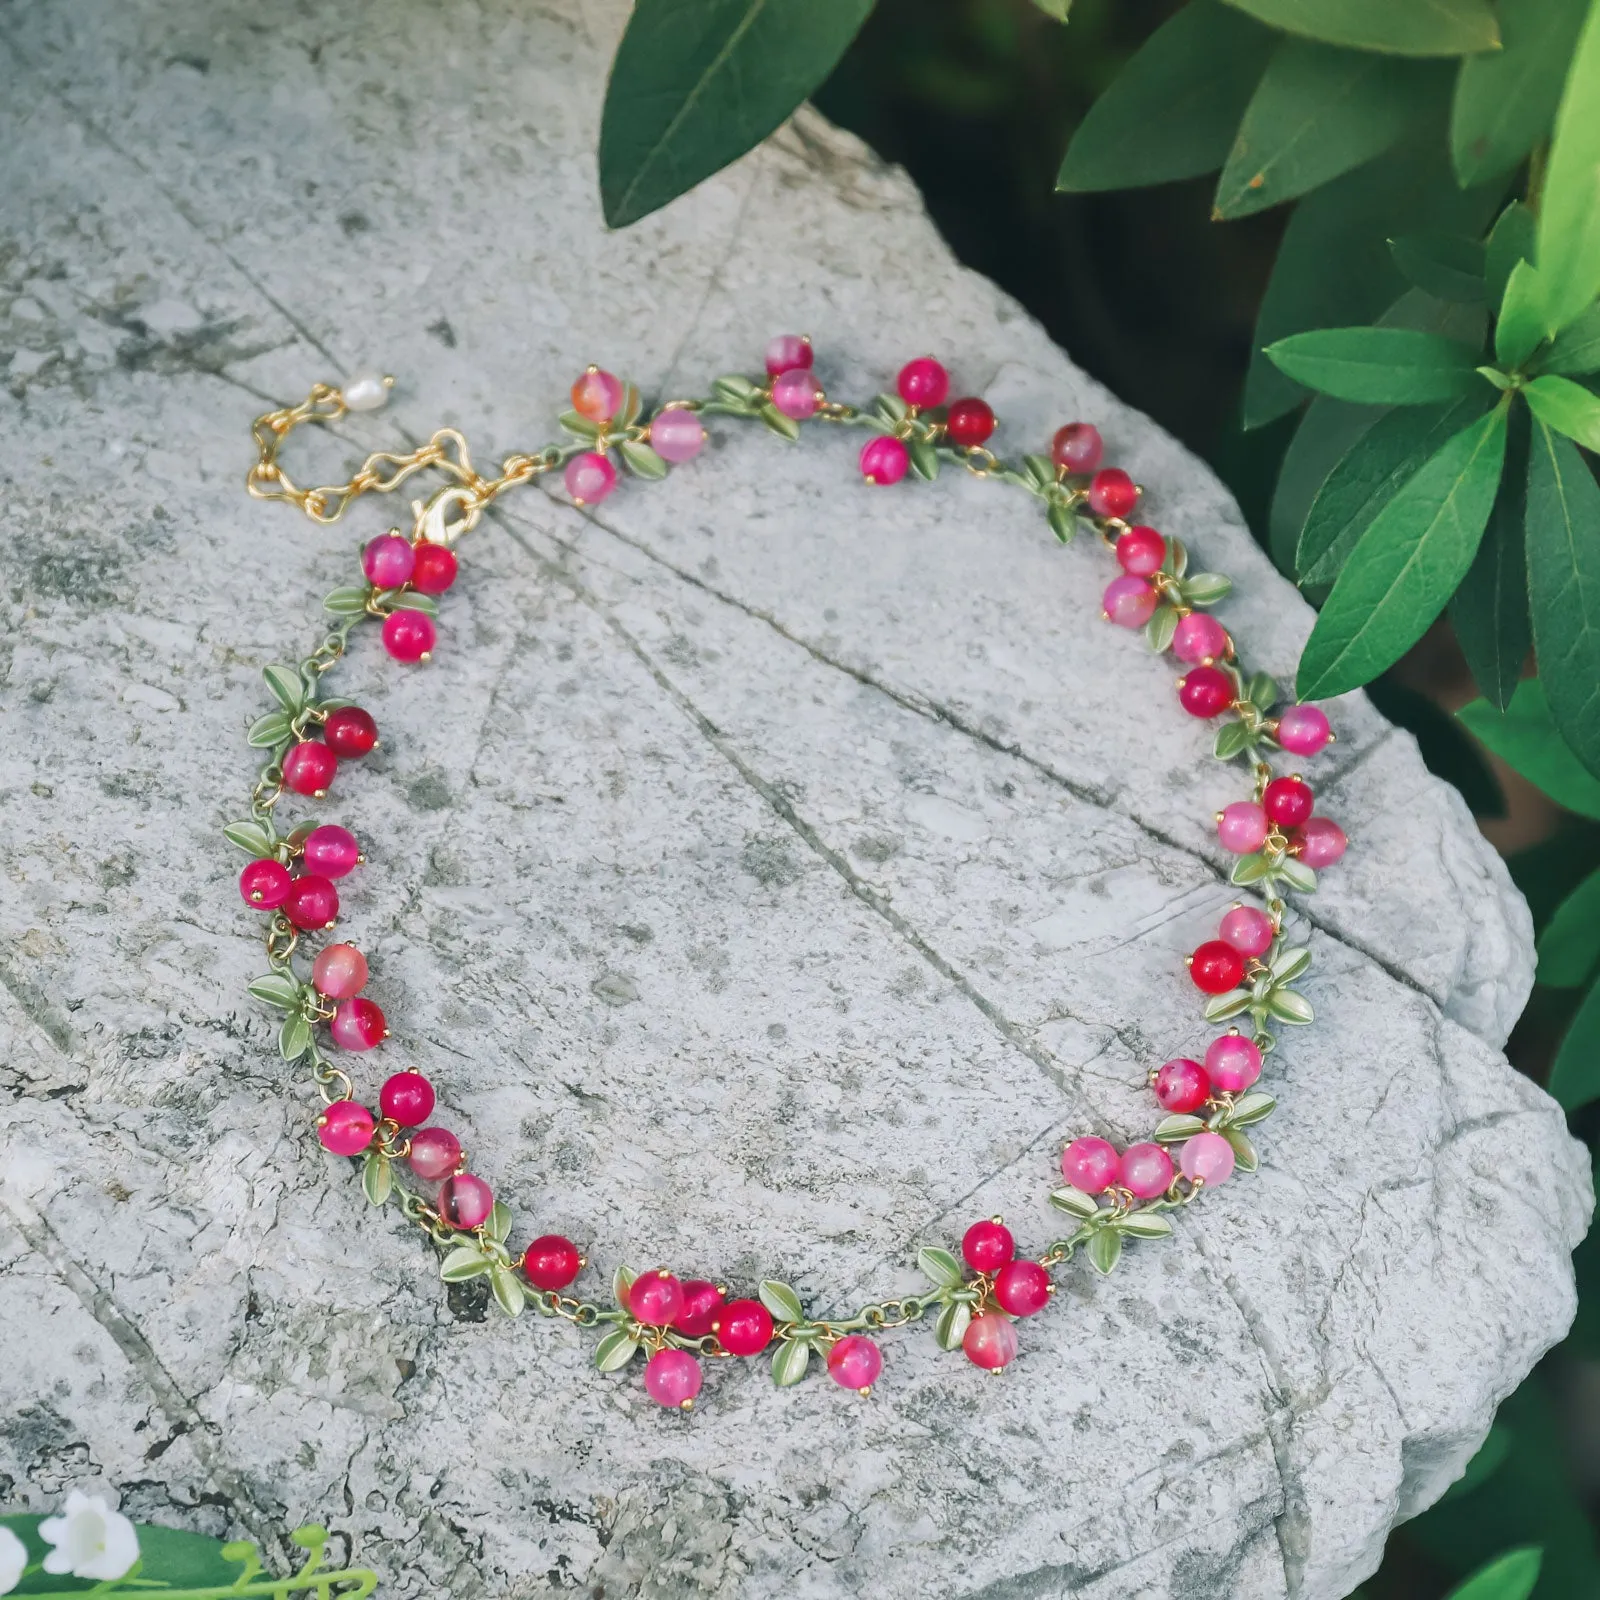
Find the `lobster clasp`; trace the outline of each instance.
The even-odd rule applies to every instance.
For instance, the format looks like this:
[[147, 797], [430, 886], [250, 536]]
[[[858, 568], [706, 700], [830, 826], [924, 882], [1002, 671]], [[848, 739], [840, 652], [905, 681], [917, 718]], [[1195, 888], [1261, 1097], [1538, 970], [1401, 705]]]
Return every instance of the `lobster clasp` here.
[[465, 485], [453, 484], [441, 488], [426, 502], [412, 502], [415, 536], [433, 543], [449, 546], [464, 533], [475, 527], [481, 515], [482, 505], [478, 495]]

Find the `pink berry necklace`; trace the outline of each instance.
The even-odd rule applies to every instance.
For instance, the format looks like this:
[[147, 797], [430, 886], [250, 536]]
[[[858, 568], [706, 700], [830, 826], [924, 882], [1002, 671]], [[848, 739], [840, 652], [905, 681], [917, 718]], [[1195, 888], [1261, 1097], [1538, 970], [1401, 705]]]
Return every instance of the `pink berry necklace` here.
[[[767, 346], [765, 378], [719, 377], [709, 398], [667, 401], [646, 417], [637, 388], [591, 366], [573, 386], [564, 442], [505, 459], [496, 478], [477, 473], [460, 433], [443, 428], [410, 454], [373, 453], [346, 484], [301, 490], [283, 473], [278, 452], [294, 427], [382, 406], [390, 380], [366, 376], [256, 419], [252, 496], [290, 501], [318, 522], [333, 523], [361, 493], [392, 491], [415, 473], [434, 467], [450, 480], [416, 511], [410, 537], [391, 530], [362, 549], [363, 581], [325, 596], [332, 629], [302, 662], [263, 669], [277, 706], [250, 725], [249, 744], [268, 753], [244, 817], [224, 831], [251, 859], [239, 878], [245, 904], [266, 915], [267, 973], [249, 984], [254, 997], [284, 1013], [277, 1040], [285, 1061], [306, 1063], [322, 1099], [317, 1136], [331, 1153], [359, 1159], [363, 1189], [373, 1205], [392, 1203], [436, 1244], [446, 1283], [483, 1278], [505, 1314], [532, 1309], [597, 1331], [596, 1366], [616, 1372], [644, 1352], [644, 1387], [661, 1405], [688, 1409], [702, 1387], [704, 1358], [751, 1358], [769, 1352], [777, 1385], [800, 1382], [816, 1354], [838, 1385], [867, 1393], [883, 1368], [876, 1333], [929, 1318], [938, 1344], [996, 1372], [1018, 1353], [1017, 1321], [1045, 1310], [1056, 1274], [1081, 1250], [1100, 1274], [1112, 1272], [1126, 1242], [1171, 1234], [1170, 1214], [1257, 1161], [1249, 1133], [1275, 1106], [1257, 1084], [1276, 1024], [1309, 1024], [1313, 1010], [1292, 984], [1309, 967], [1310, 951], [1285, 939], [1286, 893], [1310, 893], [1347, 843], [1299, 775], [1274, 775], [1270, 752], [1310, 758], [1334, 737], [1315, 706], [1284, 704], [1271, 677], [1241, 669], [1231, 635], [1208, 612], [1232, 587], [1217, 573], [1192, 573], [1181, 541], [1130, 520], [1142, 492], [1122, 469], [1102, 466], [1102, 437], [1089, 423], [1061, 427], [1048, 454], [1007, 465], [988, 449], [997, 418], [982, 398], [949, 399], [950, 376], [935, 359], [914, 359], [866, 409], [830, 401], [816, 377], [809, 340], [783, 335]], [[1171, 1059], [1148, 1077], [1163, 1116], [1147, 1139], [1120, 1150], [1098, 1136], [1073, 1139], [1060, 1156], [1065, 1185], [1048, 1196], [1069, 1230], [1036, 1256], [1022, 1255], [1000, 1217], [973, 1222], [955, 1252], [929, 1245], [916, 1254], [926, 1291], [817, 1317], [788, 1283], [772, 1277], [743, 1297], [712, 1281], [617, 1266], [610, 1305], [568, 1294], [588, 1262], [570, 1239], [548, 1233], [514, 1250], [511, 1215], [469, 1166], [457, 1135], [434, 1122], [435, 1088], [418, 1071], [388, 1075], [369, 1110], [341, 1059], [376, 1049], [388, 1035], [383, 1011], [365, 995], [369, 963], [352, 943], [326, 942], [308, 966], [297, 964], [302, 938], [337, 926], [340, 882], [364, 862], [355, 836], [335, 823], [280, 825], [284, 797], [326, 798], [341, 767], [375, 749], [379, 732], [370, 712], [323, 693], [357, 626], [378, 623], [384, 649], [397, 663], [427, 663], [436, 644], [436, 603], [458, 577], [454, 543], [502, 492], [558, 470], [573, 504], [594, 506], [619, 488], [618, 463], [639, 480], [659, 479], [699, 454], [712, 416], [757, 420], [791, 442], [809, 420], [867, 429], [859, 467], [868, 485], [935, 478], [945, 462], [1033, 495], [1061, 542], [1086, 525], [1110, 547], [1121, 570], [1104, 591], [1102, 616], [1184, 663], [1177, 700], [1191, 717], [1218, 721], [1214, 755], [1247, 768], [1251, 792], [1216, 815], [1219, 842], [1236, 857], [1231, 881], [1255, 889], [1262, 904], [1237, 904], [1187, 961], [1207, 1021], [1225, 1026], [1199, 1060]]]

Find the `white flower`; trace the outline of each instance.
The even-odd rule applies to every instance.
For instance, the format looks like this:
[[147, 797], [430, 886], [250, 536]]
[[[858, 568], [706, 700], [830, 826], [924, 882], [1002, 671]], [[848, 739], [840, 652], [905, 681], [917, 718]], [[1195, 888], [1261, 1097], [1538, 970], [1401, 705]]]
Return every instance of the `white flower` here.
[[15, 1588], [20, 1581], [28, 1561], [26, 1547], [16, 1534], [8, 1528], [0, 1526], [0, 1594], [6, 1594]]
[[39, 1523], [39, 1536], [55, 1547], [43, 1560], [45, 1573], [97, 1580], [112, 1580], [124, 1576], [139, 1558], [137, 1535], [131, 1521], [109, 1507], [104, 1498], [70, 1491], [62, 1514]]

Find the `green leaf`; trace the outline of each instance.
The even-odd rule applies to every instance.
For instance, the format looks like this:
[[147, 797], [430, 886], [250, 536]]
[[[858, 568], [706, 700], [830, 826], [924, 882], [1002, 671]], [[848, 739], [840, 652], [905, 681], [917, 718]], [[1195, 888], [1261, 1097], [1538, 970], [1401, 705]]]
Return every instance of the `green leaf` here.
[[1600, 779], [1586, 769], [1559, 734], [1546, 701], [1544, 685], [1540, 678], [1521, 681], [1505, 711], [1499, 711], [1480, 699], [1458, 710], [1457, 716], [1486, 747], [1566, 809], [1600, 821]]
[[275, 839], [265, 826], [253, 820], [246, 819], [225, 824], [223, 832], [228, 841], [258, 859], [273, 856], [275, 849]]
[[1532, 260], [1535, 246], [1535, 220], [1532, 212], [1520, 201], [1514, 200], [1501, 212], [1487, 238], [1485, 249], [1485, 277], [1489, 303], [1497, 307], [1502, 303], [1512, 270], [1519, 260]]
[[1365, 529], [1444, 443], [1488, 407], [1490, 396], [1486, 389], [1479, 394], [1439, 407], [1400, 407], [1382, 416], [1351, 446], [1332, 469], [1312, 503], [1301, 533], [1295, 559], [1301, 585], [1333, 583]]
[[600, 430], [598, 423], [581, 413], [574, 410], [568, 410], [560, 415], [558, 420], [561, 427], [570, 434], [580, 439], [592, 442], [598, 438]]
[[1551, 428], [1591, 450], [1600, 450], [1600, 398], [1583, 386], [1565, 377], [1549, 375], [1536, 378], [1525, 386], [1523, 393], [1534, 416]]
[[791, 442], [797, 441], [800, 434], [799, 422], [788, 416], [769, 403], [764, 403], [758, 407], [758, 415], [770, 431]]
[[1551, 714], [1566, 743], [1592, 774], [1600, 774], [1600, 487], [1577, 448], [1536, 417], [1531, 433], [1526, 529], [1530, 603], [1536, 652]]
[[508, 1207], [497, 1199], [493, 1204], [490, 1216], [485, 1228], [489, 1237], [499, 1243], [504, 1243], [510, 1233], [513, 1222], [513, 1217]]
[[810, 1342], [800, 1341], [782, 1341], [774, 1352], [771, 1368], [773, 1381], [779, 1388], [792, 1386], [798, 1383], [805, 1377], [811, 1355], [812, 1346]]
[[1485, 1566], [1451, 1591], [1445, 1600], [1527, 1600], [1537, 1581], [1542, 1560], [1542, 1549], [1535, 1547], [1511, 1551]]
[[285, 1061], [295, 1061], [309, 1049], [311, 1042], [310, 1026], [305, 1017], [297, 1011], [286, 1016], [280, 1027], [279, 1038], [280, 1055]]
[[1586, 374], [1600, 370], [1600, 303], [1590, 307], [1556, 336], [1538, 364], [1540, 371], [1559, 374]]
[[1035, 455], [1026, 455], [1023, 459], [1024, 472], [1034, 489], [1042, 491], [1048, 490], [1056, 484], [1057, 480], [1056, 470], [1052, 462], [1047, 458]]
[[1208, 1022], [1223, 1022], [1241, 1014], [1249, 1008], [1252, 997], [1249, 989], [1237, 989], [1209, 998], [1202, 1007], [1202, 1014]]
[[1240, 857], [1235, 863], [1230, 873], [1230, 880], [1234, 885], [1244, 887], [1261, 881], [1269, 876], [1273, 869], [1270, 863], [1259, 853]]
[[[960, 1284], [965, 1276], [960, 1263], [953, 1254], [940, 1248], [925, 1247], [918, 1250], [917, 1261], [919, 1269], [934, 1283], [942, 1287], [952, 1287]], [[785, 1320], [800, 1320], [798, 1314]]]
[[918, 476], [927, 481], [931, 481], [937, 477], [939, 469], [939, 460], [935, 446], [925, 438], [914, 437], [906, 442], [911, 468]]
[[1101, 1209], [1096, 1197], [1069, 1186], [1051, 1191], [1048, 1202], [1055, 1208], [1081, 1219], [1093, 1217]]
[[1060, 501], [1052, 501], [1047, 509], [1047, 520], [1049, 527], [1062, 544], [1069, 544], [1077, 533], [1077, 522], [1076, 515], [1070, 507]]
[[631, 1268], [620, 1264], [613, 1273], [611, 1286], [613, 1297], [619, 1307], [626, 1309], [628, 1305], [629, 1292], [636, 1276]]
[[1542, 985], [1564, 988], [1579, 987], [1591, 977], [1600, 958], [1600, 869], [1591, 874], [1561, 902], [1550, 921], [1539, 935], [1537, 979]]
[[1399, 138], [1415, 114], [1414, 76], [1417, 65], [1366, 52], [1340, 49], [1306, 39], [1288, 38], [1278, 44], [1245, 112], [1216, 189], [1213, 218], [1235, 219], [1297, 197], [1379, 155]]
[[1273, 34], [1212, 0], [1191, 0], [1153, 33], [1090, 108], [1071, 139], [1056, 180], [1056, 189], [1082, 192], [1143, 186], [1196, 176], [1220, 168], [1274, 43]]
[[396, 590], [386, 592], [376, 597], [378, 602], [386, 611], [411, 611], [420, 612], [431, 617], [437, 615], [438, 606], [435, 597], [412, 590]]
[[1141, 1239], [1156, 1239], [1170, 1236], [1173, 1230], [1170, 1219], [1156, 1211], [1133, 1211], [1121, 1218], [1114, 1226], [1125, 1237]]
[[1232, 4], [1272, 27], [1351, 48], [1417, 56], [1454, 56], [1495, 49], [1499, 37], [1493, 12], [1485, 0], [1432, 0], [1426, 5], [1397, 3], [1393, 0], [1228, 0]]
[[1304, 946], [1283, 948], [1269, 966], [1273, 979], [1280, 983], [1291, 983], [1308, 969], [1312, 961], [1312, 953], [1309, 947]]
[[392, 1173], [390, 1160], [378, 1150], [370, 1150], [364, 1159], [362, 1175], [362, 1187], [369, 1204], [380, 1207], [387, 1202], [392, 1190]]
[[285, 711], [292, 715], [298, 712], [304, 704], [305, 695], [304, 688], [298, 669], [276, 665], [269, 665], [263, 669], [263, 676], [270, 689]]
[[636, 385], [628, 381], [624, 386], [623, 399], [616, 414], [616, 423], [625, 428], [633, 426], [639, 417], [642, 407], [642, 399], [640, 391]]
[[1442, 300], [1471, 305], [1483, 304], [1487, 297], [1484, 275], [1485, 248], [1482, 242], [1439, 231], [1405, 234], [1388, 242], [1396, 266], [1413, 285]]
[[668, 469], [666, 461], [649, 445], [633, 440], [625, 440], [619, 446], [619, 452], [625, 464], [634, 475], [646, 480], [659, 480], [666, 477]]
[[724, 375], [714, 380], [712, 388], [715, 399], [726, 405], [754, 406], [759, 396], [759, 388], [753, 381], [741, 375]]
[[1283, 859], [1277, 866], [1277, 872], [1290, 887], [1298, 892], [1307, 894], [1315, 892], [1317, 881], [1315, 871], [1295, 858], [1291, 856]]
[[512, 1271], [499, 1263], [491, 1268], [491, 1288], [496, 1301], [508, 1316], [515, 1318], [523, 1311], [525, 1302], [523, 1287]]
[[1173, 606], [1163, 605], [1157, 607], [1145, 627], [1145, 636], [1148, 647], [1157, 654], [1163, 653], [1170, 647], [1180, 619], [1177, 611]]
[[955, 1302], [943, 1308], [935, 1322], [935, 1338], [941, 1349], [951, 1351], [961, 1348], [963, 1339], [971, 1320], [971, 1308], [966, 1302]]
[[[120, 1580], [95, 1581], [43, 1573], [38, 1564], [52, 1547], [39, 1533], [43, 1514], [0, 1516], [0, 1525], [24, 1543], [30, 1565], [26, 1576], [6, 1591], [19, 1596], [74, 1593], [126, 1596], [175, 1591], [227, 1594], [243, 1581], [240, 1564], [228, 1559], [228, 1551], [247, 1552], [259, 1572], [259, 1556], [252, 1544], [228, 1545], [208, 1536], [137, 1522], [133, 1525], [138, 1544], [138, 1565]], [[267, 1593], [265, 1582], [256, 1593]]]
[[796, 1292], [787, 1284], [774, 1280], [763, 1280], [759, 1287], [759, 1298], [776, 1320], [780, 1322], [796, 1323], [804, 1320], [803, 1306]]
[[[1451, 602], [1450, 613], [1455, 632], [1478, 688], [1493, 705], [1502, 710], [1510, 701], [1533, 641], [1528, 602], [1524, 535], [1529, 433], [1527, 412], [1519, 407], [1510, 416], [1505, 466], [1485, 534], [1473, 562]], [[1496, 783], [1497, 810], [1479, 814], [1503, 814], [1505, 808]], [[1431, 770], [1438, 771], [1424, 746], [1423, 755]]]
[[608, 226], [623, 228], [661, 207], [757, 145], [785, 121], [828, 76], [872, 9], [872, 0], [637, 0], [612, 64], [602, 116], [599, 146], [599, 174], [603, 210]]
[[272, 748], [289, 740], [291, 732], [289, 717], [281, 711], [264, 714], [250, 725], [247, 734], [248, 743], [255, 748]]
[[1241, 1127], [1255, 1124], [1265, 1119], [1277, 1105], [1274, 1097], [1265, 1091], [1252, 1090], [1237, 1101], [1227, 1119], [1228, 1126]]
[[1368, 682], [1402, 655], [1441, 611], [1471, 565], [1496, 495], [1505, 445], [1507, 409], [1502, 405], [1446, 442], [1366, 528], [1353, 549], [1323, 609], [1302, 656], [1296, 687], [1301, 700], [1326, 698]]
[[1243, 752], [1252, 741], [1252, 735], [1242, 722], [1232, 720], [1219, 728], [1215, 737], [1213, 749], [1215, 757], [1220, 760], [1231, 760]]
[[1191, 605], [1204, 608], [1218, 604], [1232, 592], [1232, 581], [1223, 574], [1202, 572], [1182, 580], [1180, 584], [1183, 599]]
[[1561, 329], [1576, 319], [1600, 294], [1600, 131], [1600, 7], [1591, 5], [1574, 50], [1557, 114], [1538, 208], [1536, 257], [1544, 284], [1550, 331]]
[[1382, 408], [1364, 407], [1316, 395], [1305, 410], [1283, 456], [1269, 509], [1268, 536], [1271, 555], [1278, 568], [1293, 579], [1296, 575], [1296, 549], [1309, 511], [1324, 482], [1338, 463], [1386, 411]]
[[1087, 1248], [1089, 1259], [1096, 1270], [1103, 1275], [1109, 1275], [1116, 1265], [1122, 1252], [1122, 1236], [1112, 1228], [1101, 1228], [1089, 1237]]
[[1186, 1114], [1174, 1114], [1163, 1118], [1154, 1131], [1153, 1138], [1160, 1143], [1181, 1142], [1204, 1130], [1206, 1125], [1203, 1118]]
[[1520, 260], [1513, 265], [1495, 324], [1495, 351], [1497, 360], [1507, 369], [1520, 368], [1550, 333], [1543, 282], [1536, 269], [1528, 261]]
[[370, 586], [338, 588], [325, 596], [323, 603], [325, 610], [340, 615], [354, 615], [365, 611], [368, 599], [372, 592]]
[[1064, 23], [1068, 20], [1072, 0], [1033, 0], [1036, 7], [1054, 20]]
[[440, 1276], [446, 1282], [461, 1282], [486, 1274], [494, 1264], [491, 1259], [475, 1246], [462, 1246], [454, 1249], [444, 1256], [440, 1265]]
[[1468, 345], [1433, 334], [1397, 328], [1344, 328], [1318, 330], [1290, 336], [1266, 348], [1266, 354], [1280, 370], [1298, 383], [1340, 399], [1366, 404], [1414, 405], [1453, 400], [1480, 390], [1483, 380], [1477, 375], [1478, 352]]
[[1276, 1018], [1284, 1022], [1296, 1025], [1308, 1025], [1314, 1021], [1314, 1011], [1309, 1001], [1293, 990], [1275, 987], [1269, 993], [1267, 1002], [1270, 1013]]
[[603, 1336], [598, 1342], [594, 1357], [596, 1367], [602, 1372], [613, 1372], [627, 1366], [639, 1348], [639, 1344], [624, 1328], [615, 1328]]
[[249, 993], [268, 1004], [284, 1010], [295, 1010], [300, 1006], [304, 990], [301, 984], [287, 974], [273, 972], [252, 980], [248, 986]]
[[1248, 1136], [1235, 1124], [1231, 1123], [1222, 1129], [1222, 1134], [1233, 1150], [1237, 1167], [1248, 1174], [1258, 1170], [1258, 1159], [1253, 1145]]
[[1269, 712], [1281, 697], [1279, 686], [1271, 675], [1263, 671], [1256, 671], [1249, 679], [1246, 688], [1246, 697], [1263, 713]]

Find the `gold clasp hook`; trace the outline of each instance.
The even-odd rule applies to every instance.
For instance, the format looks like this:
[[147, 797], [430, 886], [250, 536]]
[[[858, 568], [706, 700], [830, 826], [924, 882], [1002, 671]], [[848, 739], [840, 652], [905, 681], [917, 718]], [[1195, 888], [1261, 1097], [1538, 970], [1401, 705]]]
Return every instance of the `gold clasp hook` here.
[[[414, 536], [432, 543], [448, 546], [476, 525], [481, 515], [482, 499], [476, 491], [461, 484], [452, 484], [439, 489], [427, 502], [413, 501]], [[457, 510], [462, 514], [452, 520], [452, 512]]]

